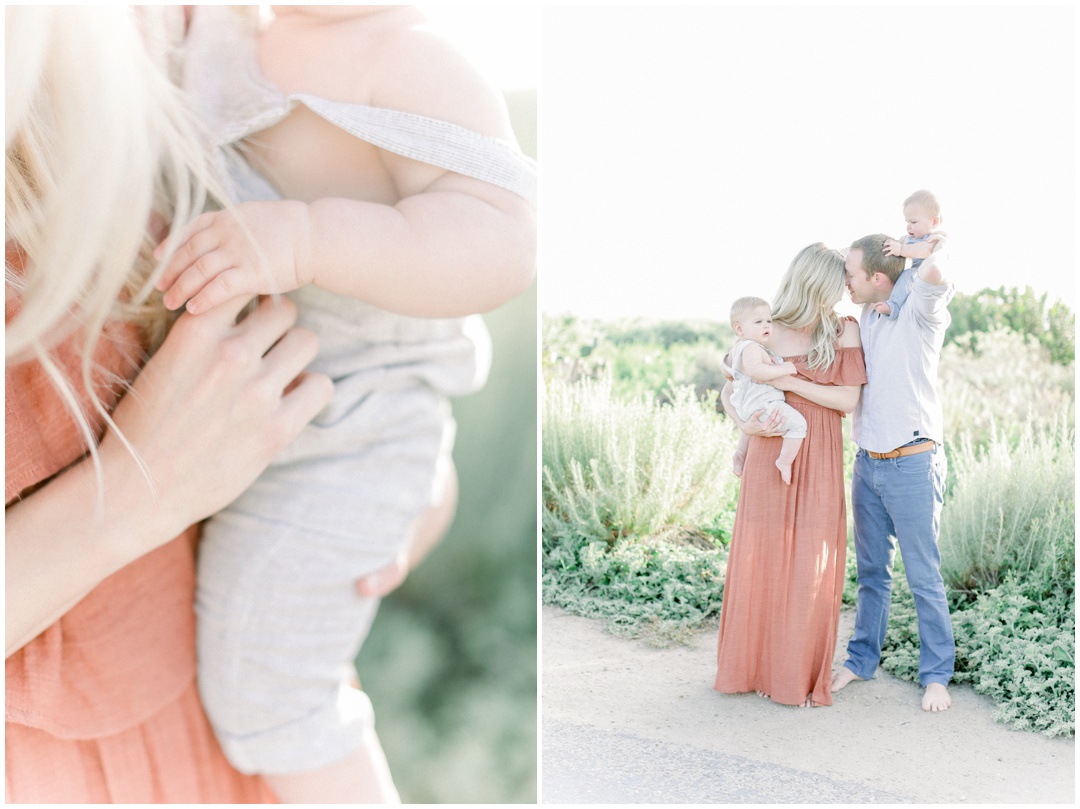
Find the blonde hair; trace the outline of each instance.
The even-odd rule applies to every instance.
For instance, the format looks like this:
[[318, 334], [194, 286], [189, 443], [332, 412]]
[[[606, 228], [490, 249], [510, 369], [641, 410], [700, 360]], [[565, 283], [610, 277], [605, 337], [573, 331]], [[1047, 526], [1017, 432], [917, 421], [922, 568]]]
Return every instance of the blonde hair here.
[[26, 257], [23, 268], [5, 267], [5, 284], [18, 298], [21, 310], [5, 327], [5, 362], [39, 359], [76, 419], [92, 455], [96, 442], [70, 382], [48, 354], [59, 343], [72, 337], [82, 358], [82, 381], [96, 411], [112, 425], [90, 382], [94, 350], [105, 323], [117, 320], [137, 324], [151, 348], [163, 340], [170, 318], [152, 287], [164, 264], [152, 261], [151, 213], [162, 225], [185, 221], [205, 208], [208, 188], [215, 186], [204, 147], [178, 88], [168, 77], [170, 32], [165, 11], [147, 8], [137, 14], [129, 7], [88, 7], [10, 6], [6, 8], [6, 87], [5, 214], [6, 238]]
[[835, 342], [841, 330], [841, 322], [833, 308], [841, 300], [845, 286], [845, 273], [844, 260], [839, 252], [821, 243], [815, 243], [805, 248], [794, 258], [782, 280], [772, 307], [772, 320], [794, 330], [812, 328], [810, 349], [808, 353], [808, 368], [813, 369], [831, 366], [835, 358]]
[[768, 301], [758, 297], [748, 296], [737, 299], [732, 305], [729, 316], [732, 327], [739, 323], [741, 318], [750, 311], [761, 306], [770, 307]]
[[932, 217], [940, 217], [941, 208], [934, 194], [928, 190], [920, 189], [911, 194], [903, 203], [903, 207], [906, 209], [908, 205], [917, 205]]

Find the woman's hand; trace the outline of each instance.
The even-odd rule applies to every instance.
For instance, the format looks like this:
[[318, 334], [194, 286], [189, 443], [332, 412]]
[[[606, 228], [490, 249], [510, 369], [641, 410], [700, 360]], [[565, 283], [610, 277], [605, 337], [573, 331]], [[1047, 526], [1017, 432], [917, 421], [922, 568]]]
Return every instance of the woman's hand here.
[[754, 435], [766, 437], [781, 436], [784, 432], [783, 425], [784, 419], [778, 408], [768, 415], [764, 409], [757, 411], [746, 421], [741, 424], [742, 432], [748, 435]]
[[295, 307], [286, 300], [263, 300], [252, 314], [237, 324], [235, 319], [247, 301], [238, 299], [197, 317], [183, 315], [114, 410], [114, 423], [142, 463], [141, 467], [115, 431], [108, 432], [99, 447], [100, 477], [89, 459], [74, 465], [37, 491], [6, 508], [6, 652], [8, 656], [42, 632], [109, 575], [166, 542], [235, 499], [332, 396], [332, 384], [326, 376], [302, 372], [316, 351], [314, 334], [294, 327]]
[[323, 375], [302, 373], [314, 356], [318, 344], [313, 332], [293, 327], [296, 317], [295, 305], [283, 298], [263, 298], [254, 311], [238, 323], [234, 321], [247, 302], [241, 296], [198, 316], [182, 315], [157, 353], [150, 359], [114, 412], [114, 423], [145, 464], [151, 480], [145, 480], [115, 433], [106, 434], [100, 449], [103, 467], [126, 485], [120, 490], [106, 478], [107, 496], [116, 497], [123, 492], [136, 498], [156, 500], [160, 518], [169, 522], [165, 532], [171, 536], [224, 507], [253, 482], [277, 452], [290, 442], [332, 396], [332, 382]]

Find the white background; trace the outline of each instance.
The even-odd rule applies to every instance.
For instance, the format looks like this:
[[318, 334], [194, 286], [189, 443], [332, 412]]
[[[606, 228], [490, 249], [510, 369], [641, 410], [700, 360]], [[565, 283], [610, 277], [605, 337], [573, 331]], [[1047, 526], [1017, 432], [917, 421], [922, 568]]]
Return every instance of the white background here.
[[726, 318], [729, 303], [748, 293], [771, 299], [793, 255], [816, 240], [841, 249], [868, 233], [903, 234], [902, 200], [919, 187], [936, 192], [953, 245], [958, 289], [971, 293], [988, 286], [1030, 286], [1074, 307], [1076, 264], [1075, 67], [1076, 13], [1071, 4], [1035, 7], [976, 5], [942, 6], [548, 6], [544, 7], [540, 161], [542, 176], [541, 308], [604, 318], [630, 316]]

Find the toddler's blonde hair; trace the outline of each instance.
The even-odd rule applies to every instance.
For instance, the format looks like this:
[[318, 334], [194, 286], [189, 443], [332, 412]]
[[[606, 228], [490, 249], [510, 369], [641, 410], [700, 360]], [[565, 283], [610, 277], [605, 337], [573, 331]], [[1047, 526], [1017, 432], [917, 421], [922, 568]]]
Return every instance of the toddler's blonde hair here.
[[909, 205], [915, 205], [921, 208], [932, 217], [940, 217], [941, 207], [935, 195], [928, 190], [920, 189], [911, 194], [903, 203], [904, 209]]
[[729, 316], [732, 327], [741, 322], [741, 318], [750, 311], [761, 306], [771, 307], [768, 301], [758, 297], [746, 296], [738, 299], [732, 304]]

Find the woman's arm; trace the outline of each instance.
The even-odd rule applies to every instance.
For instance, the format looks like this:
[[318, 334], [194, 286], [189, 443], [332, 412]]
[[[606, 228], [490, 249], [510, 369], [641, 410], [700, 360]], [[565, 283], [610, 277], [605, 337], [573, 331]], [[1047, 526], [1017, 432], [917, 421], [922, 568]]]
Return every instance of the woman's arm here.
[[99, 448], [103, 496], [99, 500], [98, 479], [90, 460], [73, 466], [38, 491], [6, 509], [6, 657], [22, 647], [61, 616], [106, 577], [228, 504], [256, 478], [269, 462], [331, 398], [333, 385], [326, 376], [302, 373], [316, 352], [315, 335], [295, 327], [296, 309], [288, 300], [263, 300], [256, 311], [237, 324], [234, 320], [246, 302], [240, 298], [199, 317], [183, 315], [114, 410], [114, 422], [142, 460], [149, 479], [114, 432], [107, 432]]
[[807, 380], [795, 377], [784, 377], [771, 383], [778, 389], [795, 393], [805, 399], [821, 406], [847, 413], [853, 411], [858, 402], [862, 390], [862, 385], [848, 386], [824, 385], [811, 382]]

